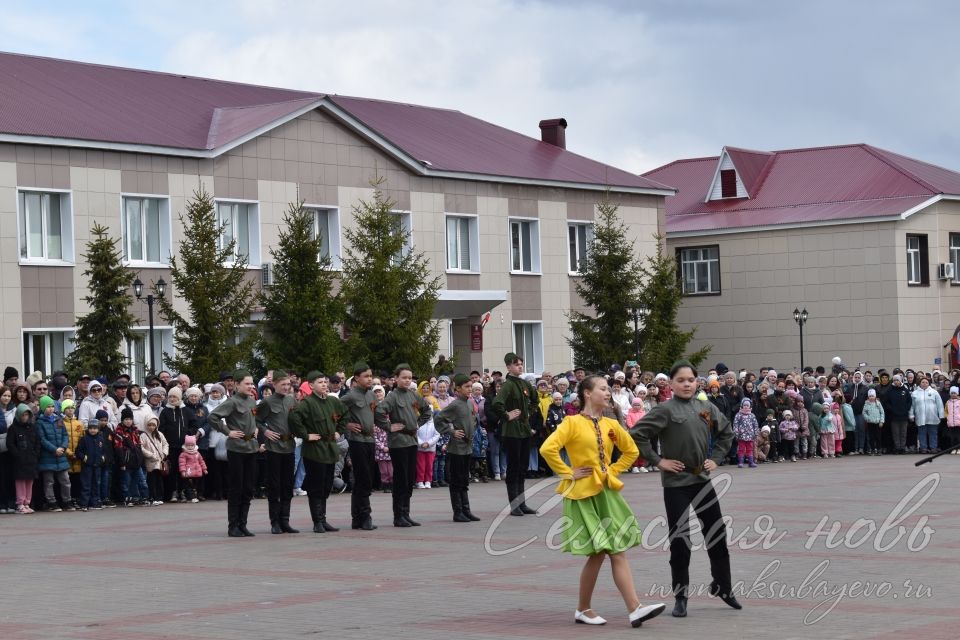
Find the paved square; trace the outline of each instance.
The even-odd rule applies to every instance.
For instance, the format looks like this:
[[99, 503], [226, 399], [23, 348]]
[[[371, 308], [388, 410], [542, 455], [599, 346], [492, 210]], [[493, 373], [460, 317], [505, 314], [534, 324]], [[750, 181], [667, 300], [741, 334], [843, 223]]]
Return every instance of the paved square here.
[[[471, 502], [482, 523], [453, 524], [446, 489], [416, 490], [411, 514], [425, 525], [411, 530], [391, 527], [388, 494], [374, 494], [374, 518], [381, 528], [371, 533], [349, 531], [349, 494], [331, 496], [328, 519], [345, 530], [323, 535], [309, 533], [306, 499], [294, 498], [293, 524], [305, 531], [298, 535], [269, 535], [265, 501], [255, 501], [250, 520], [255, 539], [227, 539], [224, 502], [89, 512], [0, 517], [0, 636], [5, 640], [35, 639], [288, 638], [563, 638], [639, 636], [669, 638], [960, 638], [959, 570], [960, 460], [948, 455], [918, 470], [914, 455], [765, 465], [755, 470], [724, 467], [733, 480], [720, 502], [747, 549], [731, 548], [734, 582], [743, 581], [742, 612], [704, 595], [691, 597], [689, 618], [678, 620], [666, 614], [632, 631], [608, 570], [602, 572], [593, 607], [610, 622], [603, 628], [572, 624], [581, 560], [548, 548], [550, 526], [560, 515], [559, 505], [543, 517], [504, 518], [491, 534], [488, 546], [501, 550], [537, 537], [531, 544], [504, 556], [487, 553], [484, 542], [494, 515], [506, 500], [503, 483], [471, 484]], [[644, 527], [664, 512], [658, 473], [625, 476], [624, 494]], [[645, 603], [654, 584], [669, 585], [668, 554], [656, 547], [630, 550], [636, 585]], [[909, 503], [916, 509], [882, 534], [872, 533], [867, 518], [879, 528], [897, 504], [925, 477], [928, 483]], [[824, 516], [850, 544], [828, 549], [827, 539], [807, 536]], [[767, 515], [782, 538], [767, 549], [757, 544], [756, 518]], [[708, 557], [703, 549], [694, 552], [690, 575], [694, 584], [709, 583]], [[842, 587], [850, 593], [818, 622], [813, 622], [828, 606]], [[646, 545], [653, 547], [666, 531], [653, 523]], [[552, 486], [528, 501], [537, 507], [552, 494]]]

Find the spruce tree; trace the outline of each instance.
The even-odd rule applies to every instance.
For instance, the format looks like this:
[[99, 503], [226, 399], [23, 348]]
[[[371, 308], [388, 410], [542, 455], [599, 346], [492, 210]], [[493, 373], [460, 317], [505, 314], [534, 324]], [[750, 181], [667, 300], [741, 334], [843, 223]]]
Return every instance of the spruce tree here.
[[[683, 298], [681, 284], [679, 280], [676, 260], [664, 253], [664, 238], [659, 233], [656, 237], [658, 251], [645, 259], [641, 271], [644, 282], [638, 301], [647, 312], [640, 334], [641, 353], [639, 363], [643, 370], [658, 371], [667, 371], [676, 360], [683, 357], [690, 342], [695, 337], [696, 328], [683, 332], [677, 325], [677, 314]], [[696, 367], [704, 360], [713, 348], [708, 345], [686, 356]]]
[[591, 371], [605, 371], [612, 363], [621, 363], [631, 358], [635, 350], [631, 308], [635, 306], [641, 284], [640, 265], [633, 243], [626, 237], [625, 226], [618, 213], [618, 206], [605, 198], [597, 206], [597, 214], [594, 226], [594, 239], [581, 263], [580, 276], [576, 283], [576, 292], [593, 313], [587, 314], [572, 310], [568, 315], [570, 335], [567, 341], [573, 350], [575, 364]]
[[380, 189], [383, 179], [371, 182], [375, 190], [372, 202], [361, 201], [353, 210], [355, 227], [344, 232], [347, 242], [344, 260], [340, 296], [346, 310], [345, 327], [348, 335], [345, 352], [350, 361], [364, 360], [376, 370], [392, 370], [398, 363], [407, 362], [420, 376], [432, 371], [432, 357], [436, 353], [439, 341], [439, 326], [432, 317], [440, 286], [439, 277], [431, 277], [428, 258], [422, 253], [414, 250], [405, 253], [404, 248], [409, 241], [409, 232], [401, 228], [398, 216], [391, 211], [395, 203], [386, 198]]
[[[173, 327], [176, 354], [164, 354], [165, 360], [177, 371], [199, 381], [216, 381], [220, 371], [233, 369], [237, 364], [248, 360], [255, 341], [255, 334], [251, 332], [238, 341], [239, 327], [249, 323], [254, 299], [252, 281], [247, 278], [247, 259], [235, 254], [235, 240], [220, 247], [220, 240], [226, 225], [219, 221], [211, 196], [202, 186], [187, 203], [186, 213], [178, 216], [185, 233], [177, 252], [170, 262], [172, 293], [159, 300], [161, 316]], [[188, 311], [184, 316], [174, 308], [174, 299], [185, 301]]]
[[260, 348], [270, 366], [290, 368], [302, 374], [312, 369], [332, 372], [340, 363], [342, 341], [339, 332], [339, 326], [343, 320], [343, 307], [340, 301], [332, 296], [334, 276], [329, 256], [320, 256], [322, 238], [314, 233], [314, 215], [299, 202], [290, 204], [284, 220], [277, 247], [271, 250], [274, 264], [274, 281], [272, 287], [262, 291], [260, 297], [265, 317], [261, 325]]
[[90, 307], [90, 312], [76, 319], [75, 348], [65, 359], [65, 368], [70, 379], [77, 379], [81, 374], [104, 375], [111, 381], [128, 369], [128, 363], [120, 347], [125, 340], [133, 338], [132, 327], [136, 321], [129, 309], [132, 302], [129, 289], [134, 277], [133, 271], [123, 265], [117, 239], [108, 235], [108, 228], [94, 222], [85, 256], [87, 267], [83, 273], [87, 280], [89, 293], [84, 299]]

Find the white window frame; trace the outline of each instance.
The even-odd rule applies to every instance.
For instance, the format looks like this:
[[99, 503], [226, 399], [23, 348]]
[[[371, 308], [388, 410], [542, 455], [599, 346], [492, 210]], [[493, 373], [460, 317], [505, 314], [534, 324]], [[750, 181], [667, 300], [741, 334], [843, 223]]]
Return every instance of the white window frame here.
[[[124, 257], [123, 264], [127, 266], [142, 267], [169, 267], [170, 260], [173, 243], [172, 232], [172, 223], [170, 213], [170, 197], [166, 195], [129, 193], [120, 193], [120, 221], [122, 250]], [[129, 259], [130, 251], [128, 231], [126, 205], [128, 199], [144, 200], [149, 199], [158, 201], [160, 232], [159, 247], [159, 261], [150, 261], [146, 259], [146, 226], [142, 224], [141, 229], [143, 235], [144, 259], [140, 260]]]
[[948, 237], [950, 262], [954, 265], [954, 275], [951, 284], [960, 284], [960, 233], [950, 233]]
[[[543, 321], [512, 321], [511, 334], [513, 348], [513, 352], [520, 356], [523, 360], [524, 364], [524, 372], [539, 375], [544, 370], [544, 346], [543, 325]], [[532, 337], [533, 339], [532, 351], [533, 359], [529, 358], [530, 353], [522, 353], [517, 343], [517, 335], [516, 333], [518, 325], [529, 326], [533, 327]]]
[[[248, 205], [252, 207], [254, 223], [248, 225], [248, 234], [249, 252], [247, 258], [247, 268], [260, 268], [262, 265], [261, 251], [260, 247], [261, 239], [260, 227], [261, 223], [261, 219], [260, 202], [255, 200], [248, 200], [232, 198], [215, 198], [214, 202], [217, 224], [220, 224], [219, 205]], [[218, 246], [222, 246], [223, 236], [218, 239]], [[233, 260], [228, 260], [225, 264], [230, 267], [233, 263]]]
[[336, 206], [313, 204], [304, 204], [304, 208], [314, 213], [313, 230], [316, 235], [318, 228], [318, 221], [317, 212], [323, 211], [327, 213], [328, 229], [328, 234], [327, 243], [330, 261], [330, 269], [338, 271], [342, 270], [342, 242], [341, 237], [342, 231], [341, 227], [340, 208]]
[[[480, 261], [479, 238], [479, 216], [476, 214], [444, 213], [444, 248], [446, 271], [448, 273], [461, 274], [479, 274], [481, 268]], [[458, 254], [458, 266], [454, 267], [450, 267], [450, 262], [448, 228], [448, 220], [451, 218], [466, 219], [469, 226], [468, 236], [469, 235], [471, 265], [469, 269], [459, 268], [459, 251]]]
[[[508, 269], [511, 274], [518, 275], [542, 275], [541, 266], [540, 222], [538, 218], [510, 216], [508, 220], [508, 235], [507, 239], [508, 259]], [[518, 225], [522, 229], [522, 224], [531, 224], [529, 247], [524, 243], [522, 234], [519, 235], [520, 245], [520, 269], [514, 268], [514, 258], [513, 235], [514, 225]], [[523, 269], [523, 254], [525, 249], [530, 252], [530, 270]]]
[[[707, 246], [683, 247], [678, 248], [681, 277], [682, 294], [686, 296], [709, 295], [718, 295], [722, 292], [720, 278], [719, 245], [709, 245]], [[700, 264], [705, 264], [707, 271], [707, 290], [688, 290], [687, 285], [687, 270], [689, 264], [693, 270], [693, 280], [695, 288], [698, 280], [696, 271]], [[716, 250], [716, 258], [706, 257], [703, 252]], [[684, 255], [690, 252], [698, 252], [698, 256], [686, 260]], [[712, 264], [716, 263], [717, 279], [714, 283]]]
[[21, 352], [23, 371], [30, 372], [35, 371], [33, 339], [27, 340], [28, 336], [44, 335], [44, 365], [41, 370], [44, 375], [49, 377], [54, 371], [63, 368], [63, 362], [56, 366], [51, 359], [52, 336], [57, 333], [63, 338], [63, 348], [62, 355], [64, 360], [75, 348], [75, 327], [56, 327], [52, 328], [25, 328], [21, 330]]
[[[906, 235], [906, 255], [907, 283], [917, 285], [922, 284], [921, 263], [921, 248], [920, 237], [916, 235]], [[911, 248], [911, 241], [916, 241], [916, 248]]]
[[124, 340], [124, 352], [126, 360], [127, 373], [131, 376], [131, 380], [142, 387], [149, 371], [160, 371], [168, 368], [167, 364], [164, 359], [164, 352], [174, 353], [173, 327], [169, 325], [155, 325], [154, 329], [156, 344], [155, 348], [158, 362], [156, 367], [152, 367], [149, 338], [149, 326], [137, 326], [131, 327], [131, 331], [138, 337], [142, 337], [144, 343], [143, 378], [138, 378], [136, 370], [137, 363], [135, 360], [133, 350], [134, 343], [130, 340]]
[[[17, 247], [18, 263], [22, 265], [61, 266], [73, 266], [75, 262], [74, 244], [75, 240], [72, 190], [66, 189], [22, 187], [17, 187], [16, 191], [17, 223]], [[27, 226], [26, 213], [21, 205], [21, 194], [37, 194], [56, 195], [60, 197], [61, 258], [48, 258], [44, 256], [29, 256], [29, 239], [27, 235]], [[41, 231], [43, 239], [43, 253], [47, 252], [46, 234]], [[21, 250], [26, 247], [28, 255], [24, 256]], [[42, 225], [45, 225], [46, 216], [42, 216]]]
[[413, 219], [412, 212], [408, 210], [391, 210], [390, 214], [397, 216], [400, 220], [401, 228], [406, 230], [408, 236], [401, 253], [401, 257], [405, 257], [414, 251], [413, 233]]
[[[568, 275], [575, 276], [581, 275], [580, 268], [586, 255], [579, 255], [579, 235], [581, 227], [585, 232], [586, 248], [588, 252], [594, 240], [595, 224], [593, 221], [568, 221], [567, 238], [566, 240], [568, 260], [567, 258]], [[570, 240], [570, 234], [571, 230], [576, 230], [577, 237], [573, 247], [571, 247]], [[577, 269], [571, 269], [571, 261], [575, 260]]]

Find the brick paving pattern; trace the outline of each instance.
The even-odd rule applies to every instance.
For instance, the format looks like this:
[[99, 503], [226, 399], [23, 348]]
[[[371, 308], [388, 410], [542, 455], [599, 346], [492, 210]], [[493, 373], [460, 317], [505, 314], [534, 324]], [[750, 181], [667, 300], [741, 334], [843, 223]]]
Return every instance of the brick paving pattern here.
[[[22, 516], [0, 516], [0, 633], [3, 640], [213, 638], [438, 638], [485, 639], [500, 637], [543, 639], [640, 636], [668, 638], [960, 638], [960, 584], [956, 579], [960, 548], [960, 461], [950, 455], [917, 470], [913, 455], [765, 465], [755, 470], [724, 467], [733, 480], [721, 501], [736, 533], [752, 527], [757, 516], [768, 515], [783, 538], [770, 548], [731, 549], [734, 581], [742, 583], [744, 609], [738, 612], [705, 595], [691, 596], [688, 619], [676, 620], [666, 614], [632, 631], [607, 568], [602, 572], [593, 605], [610, 622], [603, 628], [572, 624], [581, 560], [548, 548], [545, 539], [561, 511], [558, 505], [542, 517], [505, 518], [489, 537], [489, 547], [502, 550], [536, 537], [535, 542], [504, 556], [487, 553], [484, 542], [494, 516], [506, 500], [503, 483], [471, 484], [471, 504], [483, 523], [453, 524], [446, 489], [416, 490], [411, 514], [425, 526], [408, 529], [392, 528], [388, 494], [374, 494], [374, 520], [381, 528], [372, 532], [349, 531], [349, 494], [331, 496], [328, 517], [342, 532], [322, 535], [309, 532], [306, 499], [294, 499], [293, 524], [304, 531], [298, 535], [269, 535], [265, 501], [255, 501], [249, 522], [256, 538], [227, 539], [225, 502]], [[664, 515], [658, 473], [625, 476], [624, 494], [644, 527], [650, 525], [649, 547], [666, 532], [650, 520]], [[656, 547], [628, 551], [641, 599], [648, 603], [653, 584], [669, 584], [668, 553]], [[910, 489], [934, 472], [939, 485], [922, 504], [898, 523], [905, 529], [898, 542], [896, 526], [881, 537], [859, 518], [872, 520], [878, 527]], [[882, 596], [855, 594], [840, 601], [833, 610], [814, 623], [824, 593], [797, 593], [810, 573], [809, 588], [825, 580], [831, 592], [854, 583], [889, 584]], [[866, 537], [858, 546], [829, 548], [823, 537], [808, 545], [808, 534], [824, 516], [854, 542]], [[706, 552], [695, 550], [690, 572], [694, 586], [710, 582]], [[539, 507], [552, 493], [552, 486], [528, 501]], [[931, 532], [925, 546], [919, 527], [924, 517]], [[754, 544], [760, 534], [751, 531], [743, 541]]]

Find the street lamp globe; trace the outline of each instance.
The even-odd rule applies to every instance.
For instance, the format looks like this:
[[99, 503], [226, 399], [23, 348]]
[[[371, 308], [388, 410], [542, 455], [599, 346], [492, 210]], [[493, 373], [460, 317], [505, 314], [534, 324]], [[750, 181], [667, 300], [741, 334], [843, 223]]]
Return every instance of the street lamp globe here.
[[140, 299], [142, 295], [143, 286], [143, 282], [138, 278], [132, 283], [136, 299]]
[[156, 284], [156, 292], [159, 298], [163, 298], [165, 293], [165, 289], [167, 284], [161, 277]]

